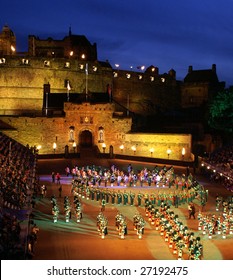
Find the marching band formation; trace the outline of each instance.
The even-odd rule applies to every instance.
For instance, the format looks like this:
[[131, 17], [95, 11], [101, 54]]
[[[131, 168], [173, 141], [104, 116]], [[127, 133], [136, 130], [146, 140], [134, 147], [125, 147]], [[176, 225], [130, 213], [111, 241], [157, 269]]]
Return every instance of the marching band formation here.
[[[68, 223], [70, 221], [72, 212], [72, 206], [70, 200], [71, 199], [67, 196], [65, 196], [64, 199], [64, 207], [65, 221]], [[82, 214], [81, 201], [78, 196], [74, 196], [74, 203], [73, 201], [74, 206], [76, 221], [79, 222], [82, 218]], [[52, 211], [53, 219], [54, 223], [57, 223], [60, 212], [57, 200], [55, 196], [54, 195], [51, 197]]]
[[112, 165], [110, 169], [107, 169], [103, 167], [94, 165], [92, 166], [80, 167], [76, 166], [71, 169], [71, 172], [69, 167], [65, 168], [67, 176], [71, 175], [77, 182], [85, 185], [97, 187], [104, 186], [104, 187], [111, 186], [111, 187], [116, 186], [120, 187], [121, 186], [136, 187], [134, 186], [164, 187], [166, 186], [171, 187], [174, 185], [178, 189], [179, 185], [183, 185], [182, 188], [187, 187], [192, 184], [193, 178], [191, 174], [187, 175], [179, 176], [175, 174], [173, 166], [167, 167], [168, 166], [159, 167], [156, 165], [153, 169], [149, 169], [145, 167], [141, 170], [134, 170], [129, 163], [127, 171], [118, 169], [115, 165]]
[[[178, 216], [172, 211], [171, 207], [178, 207], [182, 204], [192, 204], [193, 200], [198, 197], [202, 205], [207, 202], [208, 194], [204, 189], [190, 174], [187, 176], [178, 176], [174, 174], [173, 167], [168, 168], [164, 167], [159, 170], [157, 167], [151, 171], [146, 168], [136, 174], [129, 164], [128, 175], [114, 167], [107, 171], [99, 167], [89, 167], [78, 169], [72, 170], [73, 179], [72, 181], [71, 192], [74, 198], [72, 207], [69, 196], [64, 196], [64, 207], [65, 221], [68, 222], [71, 218], [71, 212], [73, 207], [77, 223], [81, 221], [82, 217], [82, 211], [81, 198], [92, 201], [97, 201], [101, 206], [100, 212], [97, 216], [96, 221], [97, 230], [103, 240], [108, 233], [108, 219], [105, 215], [105, 206], [109, 204], [115, 205], [145, 207], [145, 215], [148, 219], [148, 223], [155, 229], [168, 245], [174, 255], [179, 259], [199, 260], [203, 258], [203, 247], [199, 236], [195, 237], [194, 232], [190, 231], [181, 221]], [[209, 216], [199, 212], [197, 217], [198, 221], [198, 229], [203, 235], [208, 234], [209, 238], [216, 234], [222, 234], [222, 238], [226, 238], [226, 234], [233, 234], [233, 198], [229, 201], [221, 200], [223, 198], [216, 196], [216, 212], [222, 208], [222, 214], [218, 216], [213, 214]], [[115, 224], [116, 230], [120, 238], [124, 240], [128, 232], [128, 220], [119, 210], [115, 217]], [[137, 211], [133, 217], [133, 227], [136, 232], [139, 239], [141, 239], [144, 233], [146, 222], [142, 215]], [[56, 224], [60, 212], [55, 195], [51, 198], [53, 219]], [[150, 192], [137, 190], [133, 187], [138, 185], [140, 181], [139, 187], [148, 186], [155, 186]], [[126, 185], [132, 187], [131, 189], [124, 188]], [[115, 185], [123, 188], [114, 188]]]
[[183, 259], [183, 255], [187, 254], [189, 260], [200, 260], [203, 256], [203, 246], [200, 241], [200, 237], [195, 237], [194, 232], [190, 231], [187, 226], [184, 225], [179, 218], [179, 216], [174, 213], [169, 206], [162, 202], [161, 207], [157, 208], [151, 202], [147, 201], [145, 208], [146, 215], [148, 219], [152, 226], [155, 225], [155, 230], [158, 231], [168, 245], [174, 255], [176, 255], [179, 260]]
[[204, 215], [203, 213], [199, 212], [198, 217], [198, 231], [202, 231], [203, 235], [208, 235], [208, 238], [211, 239], [215, 236], [217, 235], [221, 235], [223, 239], [227, 239], [226, 238], [229, 233], [229, 235], [233, 234], [233, 197], [230, 197], [228, 201], [223, 199], [217, 195], [216, 200], [216, 211], [219, 212], [223, 212], [218, 215], [214, 214], [210, 215]]

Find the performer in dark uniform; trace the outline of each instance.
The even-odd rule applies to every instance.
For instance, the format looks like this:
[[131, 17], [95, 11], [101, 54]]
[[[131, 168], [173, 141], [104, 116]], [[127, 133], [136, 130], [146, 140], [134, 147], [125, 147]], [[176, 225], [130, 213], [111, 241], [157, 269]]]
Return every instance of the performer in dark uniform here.
[[130, 205], [133, 206], [134, 204], [135, 194], [132, 192], [130, 192]]
[[124, 192], [123, 197], [123, 204], [126, 205], [128, 204], [128, 192], [127, 194], [125, 190]]
[[100, 190], [97, 189], [96, 194], [96, 200], [99, 201], [100, 199]]
[[111, 203], [114, 204], [115, 204], [115, 202], [116, 194], [113, 190], [110, 195], [111, 195]]
[[137, 196], [138, 202], [138, 206], [141, 206], [141, 202], [143, 195], [139, 192]]
[[150, 200], [152, 205], [155, 205], [156, 203], [156, 197], [153, 193], [151, 194], [150, 195]]
[[122, 202], [122, 193], [121, 195], [120, 191], [118, 191], [117, 196], [117, 204], [121, 204]]
[[90, 188], [91, 201], [92, 200], [94, 200], [95, 196], [95, 190], [92, 188]]

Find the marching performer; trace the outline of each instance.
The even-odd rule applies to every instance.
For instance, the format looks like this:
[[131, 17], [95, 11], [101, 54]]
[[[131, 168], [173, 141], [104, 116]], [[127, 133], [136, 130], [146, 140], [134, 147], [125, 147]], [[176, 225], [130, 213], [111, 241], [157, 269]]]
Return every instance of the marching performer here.
[[123, 205], [127, 205], [128, 203], [128, 194], [125, 190], [123, 196]]
[[138, 206], [141, 206], [141, 201], [143, 196], [144, 195], [139, 192], [137, 196], [138, 202]]
[[134, 193], [130, 191], [130, 205], [133, 206], [134, 204], [135, 194]]

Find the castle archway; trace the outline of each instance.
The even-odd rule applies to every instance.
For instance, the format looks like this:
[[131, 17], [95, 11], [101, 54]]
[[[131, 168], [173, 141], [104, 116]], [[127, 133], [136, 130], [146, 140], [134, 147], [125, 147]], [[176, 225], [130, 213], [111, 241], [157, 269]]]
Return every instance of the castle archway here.
[[93, 144], [93, 136], [91, 131], [87, 130], [84, 130], [80, 133], [79, 138], [79, 145], [82, 147], [91, 147]]

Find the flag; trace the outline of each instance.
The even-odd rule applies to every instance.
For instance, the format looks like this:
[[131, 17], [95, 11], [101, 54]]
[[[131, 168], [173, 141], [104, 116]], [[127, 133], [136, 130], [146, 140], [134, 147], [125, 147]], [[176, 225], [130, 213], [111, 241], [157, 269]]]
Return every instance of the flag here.
[[88, 74], [88, 63], [86, 63], [85, 72], [87, 76]]
[[67, 84], [67, 90], [70, 91], [71, 89], [71, 87], [68, 79]]

